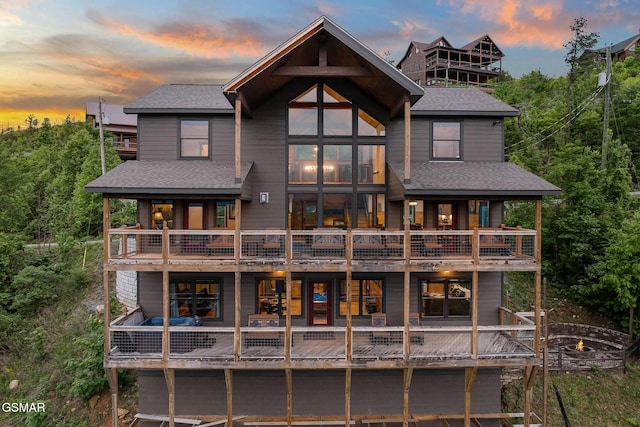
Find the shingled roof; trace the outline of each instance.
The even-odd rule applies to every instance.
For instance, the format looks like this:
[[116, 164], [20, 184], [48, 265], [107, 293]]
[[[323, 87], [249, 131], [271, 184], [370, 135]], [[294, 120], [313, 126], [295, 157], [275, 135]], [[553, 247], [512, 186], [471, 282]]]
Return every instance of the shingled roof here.
[[389, 162], [392, 178], [398, 182], [404, 187], [404, 196], [469, 196], [473, 197], [492, 196], [526, 198], [560, 194], [561, 190], [543, 179], [513, 163], [505, 162], [411, 162], [411, 183], [403, 183], [404, 167], [400, 162]]
[[433, 86], [424, 88], [424, 94], [411, 108], [412, 113], [419, 115], [449, 115], [454, 114], [459, 116], [460, 114], [471, 115], [513, 117], [518, 115], [519, 111], [490, 95], [474, 87], [465, 86], [453, 87], [443, 87]]
[[250, 198], [250, 185], [249, 174], [253, 162], [242, 162], [241, 183], [235, 183], [235, 162], [229, 162], [202, 160], [179, 160], [171, 161], [131, 160], [123, 163], [85, 186], [85, 191], [115, 195], [160, 194], [204, 195], [232, 195]]
[[125, 106], [124, 112], [137, 114], [144, 113], [211, 113], [222, 112], [226, 113], [233, 112], [233, 108], [227, 99], [223, 94], [221, 85], [196, 84], [169, 84], [161, 86], [156, 89]]

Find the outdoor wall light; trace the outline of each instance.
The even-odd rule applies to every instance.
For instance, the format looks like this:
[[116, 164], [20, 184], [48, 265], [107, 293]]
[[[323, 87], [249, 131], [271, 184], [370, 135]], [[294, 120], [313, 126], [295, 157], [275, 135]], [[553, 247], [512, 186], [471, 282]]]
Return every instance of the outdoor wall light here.
[[259, 203], [261, 204], [265, 204], [269, 203], [269, 193], [267, 192], [260, 192], [259, 199]]

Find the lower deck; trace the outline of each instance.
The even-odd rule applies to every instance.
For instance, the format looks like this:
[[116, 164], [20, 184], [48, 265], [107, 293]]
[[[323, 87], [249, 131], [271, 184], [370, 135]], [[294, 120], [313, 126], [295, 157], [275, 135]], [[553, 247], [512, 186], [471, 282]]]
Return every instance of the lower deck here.
[[[285, 327], [241, 328], [238, 341], [232, 328], [196, 327], [169, 327], [168, 365], [198, 366], [202, 369], [225, 367], [250, 367], [254, 364], [277, 367], [283, 362], [290, 362], [299, 368], [308, 368], [325, 363], [342, 367], [381, 366], [406, 362], [416, 366], [437, 364], [443, 366], [475, 363], [489, 365], [521, 363], [536, 363], [536, 355], [533, 345], [533, 332], [528, 325], [484, 327], [475, 333], [471, 327], [412, 327], [406, 336], [403, 327], [353, 327], [349, 339], [347, 329], [342, 327], [292, 327], [288, 339]], [[162, 347], [162, 327], [122, 327], [112, 326], [112, 347], [105, 361], [109, 367], [136, 367], [155, 366], [163, 361]]]

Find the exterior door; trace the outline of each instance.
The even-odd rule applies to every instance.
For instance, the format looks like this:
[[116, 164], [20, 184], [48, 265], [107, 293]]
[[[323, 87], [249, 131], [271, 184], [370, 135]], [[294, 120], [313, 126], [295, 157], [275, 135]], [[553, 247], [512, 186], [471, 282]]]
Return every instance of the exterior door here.
[[309, 286], [309, 307], [310, 317], [309, 322], [311, 326], [327, 326], [331, 325], [331, 309], [332, 305], [331, 296], [331, 280], [315, 280], [311, 279]]
[[204, 203], [200, 202], [187, 202], [186, 207], [184, 221], [184, 228], [188, 230], [200, 230], [204, 229], [205, 212], [204, 211]]

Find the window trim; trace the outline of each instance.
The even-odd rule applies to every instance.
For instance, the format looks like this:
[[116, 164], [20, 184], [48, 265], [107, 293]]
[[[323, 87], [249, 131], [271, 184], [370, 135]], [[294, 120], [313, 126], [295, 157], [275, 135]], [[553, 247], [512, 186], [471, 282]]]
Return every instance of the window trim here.
[[[178, 159], [193, 160], [212, 159], [212, 123], [211, 119], [207, 118], [190, 117], [178, 118]], [[187, 122], [190, 121], [207, 122], [207, 156], [183, 156], [183, 140], [187, 139], [194, 140], [200, 138], [182, 138], [182, 126], [183, 122]]]
[[[195, 302], [197, 293], [195, 285], [197, 281], [207, 281], [211, 283], [217, 283], [219, 288], [218, 293], [217, 308], [216, 317], [197, 316], [203, 321], [223, 321], [224, 313], [224, 299], [223, 295], [224, 285], [224, 276], [194, 275], [176, 274], [178, 275], [171, 275], [169, 279], [169, 287], [170, 291], [169, 298], [169, 310], [171, 310], [171, 305], [173, 300], [171, 296], [171, 285], [180, 282], [185, 282], [194, 285], [190, 299], [192, 305]], [[194, 317], [198, 314], [191, 314], [193, 315], [188, 317]]]
[[[369, 280], [374, 281], [380, 281], [381, 293], [380, 300], [381, 298], [381, 303], [380, 312], [385, 313], [386, 291], [386, 281], [384, 276], [367, 276], [361, 277], [357, 276], [350, 279], [353, 281], [357, 281], [361, 282]], [[352, 312], [350, 317], [364, 319], [370, 318], [372, 313], [365, 313], [362, 311], [363, 301], [362, 282], [361, 284], [359, 293], [357, 296], [359, 313], [355, 314]], [[340, 303], [342, 295], [341, 288], [343, 282], [346, 282], [346, 278], [340, 278], [337, 283], [338, 291], [338, 295], [337, 302], [338, 304], [336, 318], [347, 318], [346, 314], [341, 314], [340, 309]], [[353, 292], [351, 297], [354, 297]]]
[[[261, 313], [262, 311], [259, 292], [258, 292], [261, 280], [271, 280], [276, 281], [276, 294], [278, 294], [277, 288], [278, 286], [277, 282], [279, 281], [283, 282], [283, 293], [281, 291], [283, 303], [286, 299], [286, 279], [281, 277], [256, 277], [255, 288], [255, 313]], [[301, 278], [291, 278], [292, 283], [296, 281], [300, 282], [300, 314], [291, 314], [291, 318], [304, 318], [305, 314], [305, 306], [304, 302], [305, 288], [305, 280]], [[286, 313], [281, 312], [282, 306], [279, 306], [279, 312], [277, 313], [280, 318], [286, 318]]]
[[[434, 120], [431, 122], [430, 139], [430, 159], [433, 161], [463, 161], [464, 158], [463, 153], [463, 121], [441, 120]], [[449, 142], [458, 141], [458, 149], [459, 157], [439, 157], [435, 155], [435, 141], [440, 141]], [[459, 129], [459, 139], [448, 139], [444, 138], [438, 139], [435, 138], [435, 131], [434, 131], [436, 124], [457, 124]]]
[[[418, 278], [418, 300], [419, 304], [418, 311], [422, 320], [429, 321], [447, 321], [466, 320], [471, 319], [473, 308], [473, 300], [474, 296], [472, 290], [472, 279], [460, 274], [459, 276], [447, 277], [424, 277]], [[423, 286], [429, 282], [433, 283], [442, 282], [446, 288], [444, 293], [443, 304], [443, 315], [438, 315], [428, 316], [424, 315], [424, 303], [425, 299], [422, 294]], [[469, 313], [466, 315], [453, 315], [449, 314], [449, 287], [451, 283], [461, 283], [467, 284], [470, 295], [468, 299], [469, 307]]]

